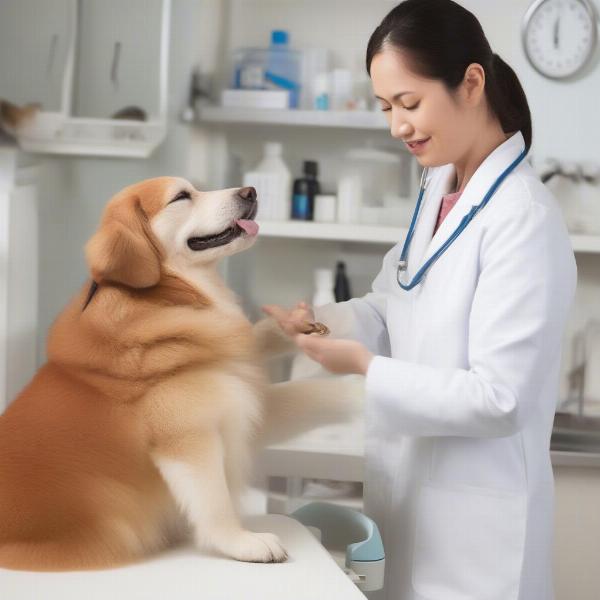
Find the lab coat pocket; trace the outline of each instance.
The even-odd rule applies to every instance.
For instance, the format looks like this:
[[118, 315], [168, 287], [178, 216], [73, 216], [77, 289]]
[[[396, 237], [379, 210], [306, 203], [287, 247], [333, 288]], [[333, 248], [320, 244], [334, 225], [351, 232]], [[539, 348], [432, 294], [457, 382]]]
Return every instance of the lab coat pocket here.
[[425, 600], [517, 600], [524, 549], [527, 499], [526, 494], [466, 486], [449, 487], [430, 483], [423, 486], [419, 499], [416, 530], [412, 579], [414, 590]]

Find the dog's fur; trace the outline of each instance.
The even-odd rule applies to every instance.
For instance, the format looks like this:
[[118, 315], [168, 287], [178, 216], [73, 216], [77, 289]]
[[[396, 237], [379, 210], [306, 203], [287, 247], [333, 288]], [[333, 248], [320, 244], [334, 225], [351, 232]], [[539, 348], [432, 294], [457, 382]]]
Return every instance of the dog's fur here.
[[[352, 418], [360, 408], [359, 382], [351, 377], [268, 385], [263, 362], [270, 353], [290, 350], [290, 343], [270, 318], [251, 326], [215, 269], [219, 259], [252, 246], [255, 236], [243, 232], [224, 246], [192, 251], [187, 240], [220, 233], [248, 213], [251, 200], [239, 189], [199, 193], [184, 179], [164, 177], [148, 180], [121, 190], [107, 205], [100, 227], [85, 248], [94, 286], [88, 282], [61, 313], [51, 329], [48, 341], [48, 361], [0, 418], [0, 567], [37, 570], [101, 568], [137, 560], [184, 537], [189, 528], [197, 545], [239, 560], [265, 562], [286, 560], [286, 552], [274, 534], [249, 532], [241, 526], [238, 503], [251, 466], [253, 449], [323, 423]], [[189, 196], [170, 202], [184, 191]]]
[[15, 138], [20, 130], [29, 123], [33, 119], [40, 109], [40, 104], [30, 104], [23, 106], [18, 106], [0, 98], [0, 133], [4, 132], [11, 137]]

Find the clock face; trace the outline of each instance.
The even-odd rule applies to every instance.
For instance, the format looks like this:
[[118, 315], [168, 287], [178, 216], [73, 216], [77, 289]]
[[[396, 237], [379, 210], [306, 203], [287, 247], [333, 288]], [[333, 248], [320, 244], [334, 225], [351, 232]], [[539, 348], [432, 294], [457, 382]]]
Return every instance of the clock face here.
[[544, 75], [551, 78], [563, 78], [571, 76], [581, 69], [591, 57], [596, 45], [596, 23], [593, 7], [585, 0], [537, 0], [530, 8], [525, 17], [523, 41], [527, 56], [534, 68]]

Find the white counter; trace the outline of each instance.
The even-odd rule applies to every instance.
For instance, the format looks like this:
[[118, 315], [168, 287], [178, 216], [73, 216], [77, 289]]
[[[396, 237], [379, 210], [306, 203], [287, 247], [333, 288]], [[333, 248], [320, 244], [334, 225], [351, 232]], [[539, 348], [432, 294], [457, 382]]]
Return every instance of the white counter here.
[[284, 600], [365, 600], [364, 594], [354, 585], [328, 552], [302, 524], [288, 516], [271, 514], [246, 517], [244, 522], [252, 531], [268, 531], [278, 535], [289, 554], [287, 562], [275, 564], [248, 563], [200, 552], [192, 548], [184, 548], [173, 550], [135, 565], [109, 570], [57, 573], [40, 573], [0, 570], [0, 597], [4, 600], [138, 600], [164, 600], [168, 598], [179, 600], [233, 600], [237, 599]]
[[[364, 424], [358, 420], [350, 424], [323, 427], [293, 439], [283, 444], [272, 445], [264, 449], [258, 457], [257, 464], [263, 473], [270, 476], [323, 478], [344, 481], [363, 481], [364, 463]], [[600, 468], [600, 453], [593, 453], [558, 451], [550, 452], [553, 466], [592, 467]]]

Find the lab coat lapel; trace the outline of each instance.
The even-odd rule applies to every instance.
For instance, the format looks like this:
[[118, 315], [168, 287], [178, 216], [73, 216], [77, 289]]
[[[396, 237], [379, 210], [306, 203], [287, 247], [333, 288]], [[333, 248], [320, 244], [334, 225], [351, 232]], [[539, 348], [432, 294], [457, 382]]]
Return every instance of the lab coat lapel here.
[[415, 229], [409, 251], [406, 280], [411, 281], [422, 265], [424, 253], [430, 243], [443, 195], [449, 191], [454, 182], [455, 172], [453, 165], [444, 165], [437, 170], [427, 182], [421, 209]]
[[[469, 212], [472, 206], [480, 204], [485, 195], [501, 173], [515, 160], [525, 147], [525, 143], [521, 133], [517, 132], [488, 155], [471, 178], [457, 202], [448, 214], [433, 237], [429, 239], [419, 264], [419, 268], [442, 246], [458, 226], [463, 217]], [[452, 173], [451, 182], [455, 172], [454, 165], [450, 165]], [[490, 202], [495, 201], [493, 196]], [[446, 251], [451, 252], [451, 247]], [[433, 229], [429, 229], [430, 235]]]

